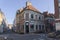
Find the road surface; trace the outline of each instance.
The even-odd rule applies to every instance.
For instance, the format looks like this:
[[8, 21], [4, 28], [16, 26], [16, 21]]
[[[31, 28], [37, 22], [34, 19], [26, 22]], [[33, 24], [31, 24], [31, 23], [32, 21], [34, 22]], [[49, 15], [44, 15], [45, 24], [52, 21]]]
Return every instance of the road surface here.
[[19, 34], [11, 32], [5, 32], [7, 33], [0, 34], [0, 40], [56, 40], [52, 38], [48, 38], [45, 34]]

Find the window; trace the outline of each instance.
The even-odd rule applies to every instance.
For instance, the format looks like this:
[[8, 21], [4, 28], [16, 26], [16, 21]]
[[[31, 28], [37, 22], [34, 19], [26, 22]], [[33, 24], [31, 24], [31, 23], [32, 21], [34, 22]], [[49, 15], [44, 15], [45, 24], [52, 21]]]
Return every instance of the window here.
[[29, 25], [28, 21], [27, 23], [26, 21], [26, 25]]
[[37, 16], [36, 14], [36, 18], [37, 20]]
[[31, 29], [34, 29], [34, 25], [31, 25]]
[[41, 30], [41, 25], [39, 25], [39, 30]]
[[41, 19], [39, 15], [39, 21]]
[[36, 25], [36, 30], [38, 30], [38, 25]]
[[42, 25], [42, 30], [44, 30], [44, 25]]
[[60, 17], [60, 6], [59, 8], [59, 19]]
[[31, 18], [33, 18], [33, 14], [31, 14]]

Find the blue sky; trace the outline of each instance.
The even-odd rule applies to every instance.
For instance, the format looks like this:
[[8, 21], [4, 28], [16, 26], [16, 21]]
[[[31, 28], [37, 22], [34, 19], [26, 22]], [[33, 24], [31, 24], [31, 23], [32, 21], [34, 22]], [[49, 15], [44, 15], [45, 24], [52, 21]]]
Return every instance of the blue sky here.
[[[28, 0], [0, 0], [0, 7], [3, 12], [4, 12], [6, 19], [9, 24], [12, 24], [14, 19], [16, 15], [16, 10], [20, 9], [21, 8], [26, 6], [26, 1]], [[41, 12], [47, 11], [51, 13], [54, 13], [54, 0], [30, 0], [33, 6]]]

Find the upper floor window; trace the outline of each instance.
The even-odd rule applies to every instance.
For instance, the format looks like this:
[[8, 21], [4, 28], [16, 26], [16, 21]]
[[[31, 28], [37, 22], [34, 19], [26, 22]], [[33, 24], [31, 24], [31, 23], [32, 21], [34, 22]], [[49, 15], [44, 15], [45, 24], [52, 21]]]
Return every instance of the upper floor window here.
[[36, 18], [37, 20], [37, 16], [36, 14]]
[[39, 21], [41, 19], [39, 15]]
[[29, 18], [29, 13], [26, 13], [26, 20], [30, 19]]
[[33, 15], [34, 14], [31, 14], [31, 18], [34, 18]]
[[36, 30], [38, 30], [38, 25], [36, 25]]
[[41, 30], [41, 25], [39, 25], [39, 30]]

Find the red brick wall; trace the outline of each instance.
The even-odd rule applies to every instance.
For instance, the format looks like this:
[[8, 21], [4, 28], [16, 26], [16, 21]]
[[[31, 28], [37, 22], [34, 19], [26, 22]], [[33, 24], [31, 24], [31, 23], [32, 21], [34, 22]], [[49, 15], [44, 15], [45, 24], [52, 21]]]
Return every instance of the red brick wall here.
[[58, 4], [58, 0], [54, 0], [55, 12], [55, 18], [59, 18], [59, 9]]

